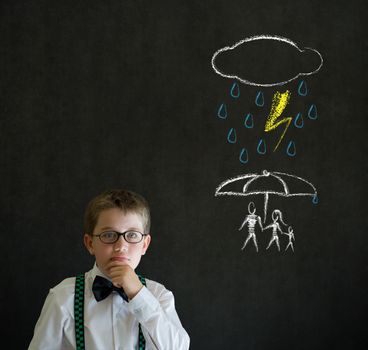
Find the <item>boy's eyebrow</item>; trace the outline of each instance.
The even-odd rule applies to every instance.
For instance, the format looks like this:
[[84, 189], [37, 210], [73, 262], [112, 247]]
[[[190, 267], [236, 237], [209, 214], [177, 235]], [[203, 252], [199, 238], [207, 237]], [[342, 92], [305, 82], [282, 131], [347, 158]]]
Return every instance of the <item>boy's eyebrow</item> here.
[[[108, 230], [116, 231], [119, 232], [118, 230], [112, 227], [105, 227], [101, 228], [101, 231]], [[135, 227], [132, 227], [127, 230], [128, 231], [136, 231], [140, 232], [140, 230], [139, 229]]]
[[113, 228], [108, 226], [106, 227], [101, 228], [101, 230], [116, 230]]

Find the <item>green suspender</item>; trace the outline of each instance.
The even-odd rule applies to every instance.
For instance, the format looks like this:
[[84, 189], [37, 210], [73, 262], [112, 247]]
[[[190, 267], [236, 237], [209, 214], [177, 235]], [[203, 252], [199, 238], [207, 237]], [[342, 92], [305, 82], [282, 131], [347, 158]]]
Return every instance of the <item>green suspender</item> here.
[[[84, 287], [85, 285], [84, 272], [76, 277], [75, 290], [74, 305], [75, 327], [76, 346], [76, 350], [85, 350], [84, 327]], [[139, 350], [145, 350], [145, 340], [142, 331], [140, 323], [139, 325], [139, 337], [138, 342], [139, 346]], [[138, 275], [141, 282], [146, 287], [146, 282], [143, 276]]]
[[75, 327], [76, 346], [76, 350], [85, 350], [84, 327], [84, 289], [85, 284], [84, 273], [80, 273], [76, 278], [75, 288], [74, 305]]
[[[139, 337], [138, 342], [139, 346], [139, 350], [144, 350], [145, 348], [145, 339], [142, 332], [140, 323], [139, 326]], [[139, 278], [141, 282], [144, 286], [146, 286], [146, 282], [144, 277], [140, 275], [138, 275]]]

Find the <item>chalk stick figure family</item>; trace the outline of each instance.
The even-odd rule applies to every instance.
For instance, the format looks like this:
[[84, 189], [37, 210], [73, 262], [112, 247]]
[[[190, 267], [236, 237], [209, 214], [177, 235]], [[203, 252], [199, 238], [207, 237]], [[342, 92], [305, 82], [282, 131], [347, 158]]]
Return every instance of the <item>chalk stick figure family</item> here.
[[[276, 208], [272, 214], [272, 218], [273, 222], [263, 228], [261, 217], [258, 215], [256, 215], [256, 208], [254, 203], [250, 202], [248, 205], [248, 213], [245, 218], [239, 229], [239, 231], [243, 229], [245, 225], [248, 230], [248, 235], [241, 249], [244, 250], [249, 242], [253, 242], [253, 243], [258, 253], [258, 244], [256, 234], [256, 228], [257, 222], [260, 227], [262, 231], [272, 229], [272, 235], [270, 240], [266, 249], [269, 249], [273, 244], [277, 245], [278, 251], [280, 251], [280, 239], [279, 234], [288, 236], [288, 243], [286, 246], [285, 251], [290, 247], [292, 251], [294, 251], [293, 242], [295, 239], [292, 227], [284, 223], [282, 216], [282, 212]], [[288, 232], [284, 232], [281, 227], [280, 222], [284, 227], [288, 226], [287, 231]]]

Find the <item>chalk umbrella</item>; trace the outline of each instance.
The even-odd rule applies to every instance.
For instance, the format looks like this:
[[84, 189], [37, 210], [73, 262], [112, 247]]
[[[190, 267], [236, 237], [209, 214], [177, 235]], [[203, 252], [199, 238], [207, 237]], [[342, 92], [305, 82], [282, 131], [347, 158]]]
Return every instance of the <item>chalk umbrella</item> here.
[[279, 172], [274, 172], [263, 170], [262, 174], [250, 174], [240, 175], [229, 179], [221, 183], [216, 189], [215, 196], [247, 196], [258, 195], [260, 194], [264, 196], [264, 222], [266, 222], [268, 204], [270, 195], [276, 195], [284, 197], [303, 196], [311, 196], [314, 204], [318, 203], [317, 191], [313, 184], [298, 176], [288, 174]]

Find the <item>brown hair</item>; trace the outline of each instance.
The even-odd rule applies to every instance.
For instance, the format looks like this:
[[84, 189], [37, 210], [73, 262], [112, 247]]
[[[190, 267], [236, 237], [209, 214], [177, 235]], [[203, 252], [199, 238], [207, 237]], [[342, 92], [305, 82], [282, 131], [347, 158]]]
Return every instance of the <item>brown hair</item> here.
[[92, 235], [98, 220], [100, 213], [104, 210], [114, 208], [120, 208], [124, 213], [133, 212], [141, 215], [143, 221], [144, 233], [149, 233], [150, 227], [150, 210], [147, 201], [140, 195], [132, 191], [121, 189], [114, 189], [112, 190], [108, 190], [93, 198], [88, 204], [85, 211], [84, 220], [84, 233]]

